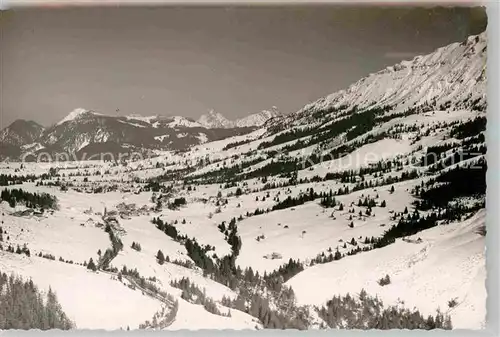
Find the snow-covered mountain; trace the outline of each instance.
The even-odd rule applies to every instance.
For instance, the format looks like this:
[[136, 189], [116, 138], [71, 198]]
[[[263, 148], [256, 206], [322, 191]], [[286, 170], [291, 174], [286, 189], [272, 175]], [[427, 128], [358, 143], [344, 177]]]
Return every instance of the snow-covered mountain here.
[[2, 146], [0, 148], [0, 157], [17, 158], [21, 155], [36, 149], [51, 152], [63, 151], [73, 153], [81, 152], [90, 145], [93, 152], [98, 151], [101, 146], [103, 151], [113, 149], [111, 152], [136, 150], [141, 151], [170, 150], [184, 150], [192, 146], [250, 132], [279, 116], [281, 116], [275, 107], [269, 111], [263, 111], [235, 121], [230, 121], [220, 114], [212, 110], [197, 121], [187, 117], [154, 115], [154, 116], [129, 115], [124, 117], [108, 115], [92, 110], [81, 108], [75, 109], [57, 123], [45, 129], [36, 123], [31, 121], [17, 120], [8, 127], [1, 131]]
[[252, 114], [239, 119], [233, 121], [228, 119], [221, 114], [212, 110], [205, 114], [200, 117], [197, 122], [207, 128], [227, 128], [242, 127], [240, 128], [249, 127], [262, 127], [265, 123], [271, 119], [281, 116], [281, 115], [275, 106], [270, 110], [264, 110], [258, 113]]
[[19, 146], [33, 143], [37, 139], [38, 139], [44, 130], [44, 127], [33, 121], [20, 120], [15, 121], [7, 127], [0, 131], [0, 142], [4, 144], [9, 144], [13, 146]]
[[22, 146], [33, 144], [40, 136], [44, 130], [44, 127], [33, 121], [17, 120], [8, 126], [0, 131], [0, 159], [7, 158], [18, 158], [23, 152]]
[[83, 108], [77, 108], [72, 111], [65, 117], [63, 119], [56, 123], [56, 126], [61, 125], [62, 125], [68, 122], [71, 123], [79, 121], [81, 119], [87, 118], [91, 118], [94, 116], [100, 116], [101, 114], [91, 110], [87, 110]]
[[[72, 153], [87, 152], [92, 149], [91, 153], [123, 151], [128, 152], [132, 151], [181, 150], [210, 141], [247, 133], [254, 129], [250, 127], [225, 126], [208, 128], [189, 118], [178, 116], [140, 116], [136, 115], [123, 117], [107, 115], [91, 110], [79, 108], [72, 111], [60, 121], [50, 127], [43, 129], [38, 128], [35, 122], [17, 121], [2, 131], [2, 146], [0, 150], [0, 156], [14, 158], [18, 157], [29, 149], [37, 149], [52, 153], [61, 152]], [[37, 147], [27, 146], [33, 143], [38, 143]]]
[[[347, 88], [331, 94], [308, 104], [298, 111], [276, 121], [281, 129], [288, 128], [290, 124], [301, 125], [309, 122], [330, 119], [334, 117], [338, 111], [345, 111], [355, 108], [359, 110], [378, 107], [391, 107], [392, 113], [400, 112], [423, 105], [432, 106], [439, 110], [454, 109], [484, 108], [486, 103], [486, 74], [487, 40], [486, 31], [476, 36], [471, 36], [462, 42], [458, 42], [442, 47], [427, 55], [416, 56], [413, 60], [404, 61], [372, 74], [361, 79]], [[327, 113], [328, 109], [336, 113]], [[320, 119], [319, 111], [323, 113]]]
[[162, 127], [169, 127], [173, 128], [178, 127], [199, 128], [204, 126], [190, 118], [185, 117], [181, 116], [164, 116], [160, 115], [148, 116], [134, 115], [130, 115], [125, 117], [131, 121], [138, 121], [145, 122], [155, 128]]
[[198, 120], [197, 122], [207, 128], [230, 128], [234, 127], [234, 122], [229, 120], [221, 114], [212, 110], [210, 110], [207, 114], [203, 114]]
[[268, 121], [277, 117], [281, 117], [283, 115], [278, 111], [277, 107], [273, 106], [271, 110], [264, 110], [259, 113], [252, 114], [248, 116], [236, 120], [235, 125], [239, 127], [255, 127], [253, 126], [259, 127], [264, 125]]

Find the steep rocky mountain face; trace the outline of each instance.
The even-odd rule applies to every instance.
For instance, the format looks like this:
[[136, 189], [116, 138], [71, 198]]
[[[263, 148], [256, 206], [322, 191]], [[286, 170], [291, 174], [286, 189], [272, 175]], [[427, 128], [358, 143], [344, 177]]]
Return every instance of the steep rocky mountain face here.
[[7, 158], [17, 158], [23, 153], [23, 145], [28, 147], [32, 144], [40, 137], [44, 129], [44, 127], [32, 121], [20, 120], [15, 120], [12, 124], [0, 131], [0, 159]]
[[10, 145], [15, 146], [21, 146], [34, 143], [41, 135], [44, 130], [44, 127], [33, 121], [19, 120], [15, 120], [12, 124], [0, 131], [0, 139], [1, 143]]
[[202, 115], [198, 120], [197, 122], [207, 128], [230, 128], [234, 126], [234, 122], [233, 122], [229, 120], [221, 114], [214, 111], [215, 110], [211, 110], [206, 114]]

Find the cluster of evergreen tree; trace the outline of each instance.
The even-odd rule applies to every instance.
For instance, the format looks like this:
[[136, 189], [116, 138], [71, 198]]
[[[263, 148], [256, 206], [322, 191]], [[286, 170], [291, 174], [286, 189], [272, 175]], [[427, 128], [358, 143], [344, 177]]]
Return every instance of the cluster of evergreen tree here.
[[119, 237], [115, 234], [110, 224], [106, 224], [105, 229], [109, 236], [112, 246], [111, 248], [106, 249], [105, 253], [101, 256], [98, 262], [98, 268], [100, 269], [107, 270], [109, 267], [111, 262], [118, 254], [123, 248], [123, 244]]
[[315, 132], [313, 128], [299, 128], [301, 129], [296, 129], [280, 133], [274, 137], [272, 141], [264, 142], [260, 143], [257, 150], [261, 150], [278, 145], [301, 138], [309, 136]]
[[288, 262], [281, 266], [276, 270], [268, 274], [264, 275], [263, 279], [267, 282], [277, 278], [279, 278], [283, 283], [288, 281], [291, 278], [299, 273], [304, 270], [304, 265], [299, 260], [295, 260], [290, 258]]
[[171, 286], [182, 290], [181, 298], [189, 302], [196, 304], [202, 305], [207, 312], [221, 316], [230, 317], [230, 313], [222, 313], [218, 308], [214, 300], [209, 297], [207, 297], [205, 289], [201, 289], [188, 278], [183, 277], [182, 279], [178, 280], [174, 280], [170, 282]]
[[432, 165], [438, 161], [444, 153], [456, 147], [456, 144], [450, 143], [446, 143], [444, 144], [443, 144], [432, 146], [427, 147], [426, 152], [424, 156], [419, 164], [421, 166], [428, 166]]
[[5, 189], [1, 191], [0, 197], [2, 201], [7, 201], [11, 207], [15, 207], [17, 203], [18, 204], [24, 204], [26, 207], [30, 208], [53, 209], [57, 209], [58, 206], [56, 197], [47, 193], [33, 193], [25, 191], [21, 189]]
[[166, 262], [170, 262], [170, 260], [169, 256], [165, 256], [161, 250], [158, 250], [156, 257], [157, 261], [160, 265], [162, 265]]
[[158, 229], [162, 231], [173, 239], [177, 241], [187, 238], [184, 236], [180, 236], [175, 226], [162, 221], [159, 217], [152, 219], [152, 223], [155, 224]]
[[485, 137], [484, 133], [480, 133], [480, 134], [475, 135], [461, 141], [461, 146], [466, 147], [467, 147], [474, 144], [484, 144], [486, 140], [485, 141]]
[[[231, 254], [217, 259], [215, 263], [207, 254], [208, 250], [197, 243], [195, 239], [183, 238], [189, 256], [194, 262], [199, 267], [203, 270], [204, 275], [211, 278], [215, 281], [229, 287], [234, 290], [239, 288], [240, 298], [236, 303], [247, 301], [254, 304], [244, 310], [260, 320], [269, 327], [282, 328], [297, 328], [306, 326], [307, 320], [304, 315], [301, 325], [297, 326], [297, 313], [301, 311], [295, 307], [293, 303], [293, 292], [283, 285], [284, 281], [298, 272], [303, 267], [300, 262], [292, 260], [286, 265], [282, 267], [270, 275], [261, 276], [257, 273], [253, 272], [251, 267], [247, 268], [243, 271], [235, 262], [241, 248], [241, 240], [237, 234], [236, 220], [232, 219], [227, 227], [224, 231], [229, 233], [226, 238], [232, 249]], [[278, 311], [271, 310], [266, 314], [269, 300], [265, 299], [249, 290], [259, 288], [261, 292], [273, 293], [274, 298], [281, 300], [282, 306]], [[287, 315], [279, 313], [280, 310], [289, 310], [292, 306], [291, 313]], [[255, 309], [263, 305], [262, 310]], [[226, 304], [225, 305], [233, 308], [237, 307]], [[219, 229], [223, 228], [221, 223]], [[290, 293], [291, 292], [291, 297], [287, 297]], [[154, 221], [158, 223], [158, 218]]]
[[[305, 169], [317, 164], [327, 161], [338, 159], [364, 145], [375, 142], [388, 136], [384, 131], [380, 133], [368, 135], [361, 140], [338, 146], [325, 153], [317, 154], [312, 154], [300, 162], [298, 158], [292, 159], [279, 159], [257, 169], [247, 173], [239, 175], [239, 180], [244, 180], [266, 176], [273, 176], [278, 175], [282, 177], [286, 177], [296, 172], [301, 169]], [[322, 142], [331, 140], [329, 131], [323, 130], [315, 136], [305, 141], [298, 140], [293, 144], [281, 148], [281, 152], [290, 152]], [[352, 137], [352, 139], [371, 130], [375, 124], [370, 121], [372, 117], [367, 117], [366, 123], [362, 123], [349, 132], [347, 137]], [[367, 116], [371, 116], [373, 112], [366, 112]], [[345, 131], [344, 130], [336, 135]]]
[[163, 182], [181, 181], [185, 179], [188, 174], [192, 173], [196, 170], [195, 167], [189, 167], [185, 168], [176, 170], [170, 170], [158, 176], [149, 179], [148, 182], [154, 181]]
[[227, 229], [224, 220], [218, 227], [219, 231], [224, 234], [226, 242], [231, 246], [231, 249], [233, 253], [233, 255], [238, 255], [242, 244], [241, 239], [237, 234], [236, 218], [233, 217], [229, 223]]
[[88, 269], [95, 272], [97, 269], [97, 267], [92, 258], [90, 258], [88, 264], [86, 264], [87, 269]]
[[125, 266], [124, 265], [118, 274], [118, 278], [126, 277], [133, 281], [140, 287], [150, 292], [155, 296], [159, 296], [164, 299], [170, 300], [174, 299], [169, 294], [163, 291], [155, 285], [155, 283], [148, 281], [145, 277], [141, 276], [136, 268], [130, 269]]
[[487, 121], [485, 116], [481, 116], [475, 118], [459, 124], [451, 130], [450, 135], [452, 137], [459, 139], [475, 136], [482, 132], [486, 130], [486, 125]]
[[177, 209], [181, 207], [182, 206], [186, 205], [186, 199], [183, 197], [179, 197], [181, 198], [175, 198], [174, 201], [169, 204], [169, 208], [172, 209]]
[[295, 198], [290, 196], [289, 196], [284, 200], [275, 204], [272, 208], [272, 211], [284, 209], [301, 205], [307, 202], [312, 201], [318, 198], [322, 195], [315, 192], [313, 188], [309, 188], [306, 193], [300, 195]]
[[310, 266], [314, 266], [316, 264], [321, 264], [328, 263], [330, 262], [339, 260], [344, 257], [344, 255], [340, 253], [340, 252], [337, 248], [334, 255], [331, 250], [330, 248], [329, 250], [329, 254], [326, 254], [323, 252], [319, 254], [313, 259], [310, 262]]
[[207, 254], [208, 250], [204, 247], [199, 244], [198, 243], [195, 238], [187, 238], [184, 243], [188, 256], [192, 259], [196, 266], [200, 267], [204, 272], [206, 274], [210, 274], [216, 270], [216, 266], [212, 258]]
[[320, 205], [325, 208], [329, 208], [334, 207], [338, 204], [337, 203], [332, 190], [330, 190], [329, 194], [325, 195], [321, 197]]
[[181, 260], [177, 259], [171, 260], [168, 255], [166, 256], [165, 257], [165, 262], [169, 262], [175, 264], [189, 269], [193, 269], [194, 268], [194, 264], [189, 260]]
[[368, 207], [370, 208], [375, 207], [377, 206], [376, 201], [372, 198], [366, 197], [362, 200], [360, 197], [358, 200], [358, 207]]
[[457, 166], [439, 174], [435, 179], [431, 179], [428, 183], [429, 187], [422, 187], [416, 191], [416, 195], [419, 200], [415, 203], [418, 210], [427, 210], [438, 207], [445, 207], [451, 201], [456, 198], [462, 197], [479, 196], [484, 196], [486, 193], [486, 178], [487, 164], [485, 160], [481, 159], [476, 162], [463, 167]]
[[157, 181], [149, 181], [143, 188], [142, 187], [143, 191], [147, 191], [158, 192], [162, 189], [162, 185]]
[[454, 205], [448, 205], [443, 208], [439, 208], [427, 213], [426, 215], [422, 215], [416, 210], [411, 214], [407, 212], [406, 217], [403, 213], [397, 224], [388, 229], [381, 237], [376, 239], [373, 245], [374, 248], [380, 248], [395, 242], [395, 239], [416, 234], [421, 231], [436, 226], [438, 221], [451, 221], [462, 220], [463, 216], [469, 214], [476, 212], [479, 208], [484, 208], [484, 204], [468, 206], [458, 204]]
[[248, 180], [253, 178], [257, 178], [269, 176], [273, 176], [278, 175], [283, 177], [292, 172], [296, 171], [299, 167], [299, 162], [297, 158], [293, 159], [288, 159], [274, 160], [264, 166], [258, 168], [249, 172], [242, 174], [238, 176], [239, 180]]
[[[235, 265], [236, 258], [239, 252], [238, 245], [232, 245], [233, 250], [231, 254], [220, 259], [217, 259], [217, 263], [212, 263], [212, 259], [206, 255], [206, 249], [204, 249], [194, 241], [186, 240], [186, 242], [192, 242], [190, 246], [190, 257], [199, 260], [196, 264], [204, 270], [204, 274], [212, 279], [233, 289], [238, 289], [239, 295], [234, 301], [223, 297], [222, 305], [241, 310], [259, 319], [265, 328], [284, 329], [307, 329], [310, 323], [310, 315], [306, 307], [297, 307], [294, 303], [294, 291], [283, 284], [305, 268], [303, 263], [292, 259], [275, 271], [261, 275], [257, 272], [253, 272], [251, 267], [242, 270]], [[365, 243], [369, 243], [373, 246], [366, 246], [362, 249], [357, 245], [348, 255], [358, 251], [377, 248], [384, 240], [372, 238], [365, 238]], [[229, 225], [221, 224], [218, 228], [225, 233], [234, 233], [231, 237], [237, 237], [237, 231], [236, 220], [232, 219]], [[335, 255], [323, 256], [324, 261], [338, 260], [344, 256], [337, 251]], [[362, 312], [370, 309], [364, 309], [367, 304], [363, 303], [357, 310]], [[413, 326], [407, 322], [402, 322], [405, 329]], [[372, 322], [378, 319], [385, 323], [385, 318], [377, 317]], [[203, 262], [203, 255], [211, 263]], [[271, 300], [276, 309], [271, 308]], [[386, 315], [393, 314], [389, 309]], [[186, 294], [186, 298], [192, 298], [191, 295]], [[404, 311], [399, 312], [403, 317]], [[191, 293], [197, 293], [194, 289]], [[184, 281], [184, 286], [188, 283]], [[264, 298], [263, 294], [267, 294]]]
[[49, 253], [44, 254], [41, 252], [39, 252], [38, 257], [40, 257], [50, 260], [54, 261], [56, 259], [55, 256]]
[[133, 242], [131, 246], [131, 248], [139, 252], [143, 249], [142, 248], [140, 244], [135, 242]]
[[387, 273], [386, 276], [385, 276], [378, 280], [378, 284], [381, 286], [383, 286], [387, 285], [391, 283], [390, 277]]
[[[367, 182], [363, 180], [362, 176], [373, 174], [375, 178], [377, 173], [382, 177], [382, 173], [387, 173], [402, 168], [402, 162], [395, 159], [376, 162], [367, 167], [363, 167], [357, 170], [346, 170], [334, 172], [329, 172], [323, 177], [316, 175], [310, 178], [304, 178], [296, 179], [294, 176], [285, 182], [278, 182], [266, 183], [262, 188], [253, 190], [253, 192], [260, 192], [272, 189], [281, 188], [314, 182], [319, 182], [331, 180], [338, 180], [342, 183], [358, 183], [354, 186], [353, 191], [380, 186], [417, 178], [418, 174], [418, 170], [412, 170], [408, 172], [402, 172], [400, 177], [395, 176], [383, 178], [379, 182], [371, 181]], [[344, 186], [334, 193], [333, 195], [342, 195], [349, 194], [349, 190], [348, 186]], [[358, 177], [361, 177], [361, 181], [358, 181]]]
[[18, 175], [4, 174], [0, 174], [0, 186], [19, 185], [24, 183], [25, 182], [34, 182], [38, 177], [34, 175]]
[[425, 330], [438, 329], [451, 330], [452, 326], [450, 317], [444, 315], [438, 311], [435, 316], [424, 317], [417, 309], [410, 310], [406, 308], [394, 306], [384, 307], [383, 302], [376, 297], [372, 297], [367, 294], [365, 290], [361, 290], [359, 296], [355, 297], [348, 294], [344, 296], [335, 296], [327, 302], [325, 306], [317, 309], [319, 316], [327, 323], [328, 327], [335, 329], [341, 328], [369, 330], [370, 329], [379, 329], [383, 330], [394, 329], [421, 329]]
[[400, 176], [392, 176], [382, 177], [381, 179], [374, 181], [375, 180], [365, 181], [361, 181], [357, 183], [352, 189], [353, 192], [369, 188], [373, 188], [378, 187], [389, 185], [399, 182], [416, 179], [420, 176], [417, 170], [411, 170], [402, 172]]
[[[391, 109], [389, 106], [383, 106], [358, 112], [356, 107], [337, 116], [343, 118], [337, 118], [333, 123], [326, 121], [325, 125], [320, 127], [297, 129], [281, 133], [275, 137], [271, 142], [264, 142], [259, 145], [258, 149], [263, 149], [291, 141], [310, 136], [306, 141], [302, 140], [296, 144], [284, 148], [285, 151], [291, 151], [321, 143], [335, 138], [347, 131], [347, 140], [350, 140], [371, 130], [377, 124], [376, 117]], [[324, 113], [330, 113], [325, 110]]]
[[235, 165], [221, 168], [217, 170], [210, 171], [202, 174], [189, 176], [190, 177], [180, 177], [180, 180], [184, 180], [187, 182], [201, 181], [206, 184], [219, 183], [225, 183], [234, 181], [239, 180], [243, 180], [238, 178], [238, 174], [242, 173], [245, 169], [254, 165], [266, 159], [265, 157], [261, 156], [250, 160], [242, 161]]
[[153, 218], [152, 222], [156, 225], [157, 228], [175, 240], [184, 244], [188, 255], [193, 261], [196, 265], [209, 274], [214, 271], [215, 265], [211, 257], [207, 253], [213, 248], [209, 246], [203, 246], [199, 245], [195, 238], [189, 238], [184, 235], [179, 235], [177, 230], [175, 226], [164, 222], [159, 218]]
[[430, 172], [437, 172], [449, 167], [457, 164], [464, 161], [486, 154], [487, 149], [485, 145], [481, 144], [477, 145], [471, 145], [466, 148], [457, 148], [453, 150], [451, 155], [448, 156], [439, 163], [435, 163], [427, 169]]
[[55, 293], [50, 288], [46, 296], [42, 295], [32, 280], [26, 281], [12, 274], [10, 275], [0, 272], [0, 330], [19, 329], [23, 330], [36, 329], [44, 330], [55, 329], [67, 330], [75, 328], [75, 326], [63, 311]]
[[[361, 252], [366, 252], [377, 248], [376, 245], [381, 239], [372, 236], [371, 239], [366, 237], [363, 243], [365, 244], [362, 248], [353, 237], [349, 243], [353, 247], [345, 254], [341, 253], [337, 248], [334, 254], [332, 252], [330, 247], [329, 254], [321, 253], [311, 260], [309, 265], [312, 266], [316, 264], [321, 264], [328, 263], [334, 261], [340, 260], [346, 256], [351, 256], [357, 254]], [[346, 242], [344, 242], [343, 248], [347, 249], [348, 247]]]
[[[373, 143], [379, 140], [386, 138], [387, 134], [385, 132], [381, 132], [376, 134], [370, 134], [363, 138], [359, 140], [348, 143], [344, 143], [326, 152], [322, 152], [321, 154], [316, 154], [314, 153], [307, 158], [307, 160], [302, 163], [301, 169], [308, 168], [316, 164], [322, 163], [328, 161], [335, 160], [343, 157], [360, 147], [367, 144]], [[287, 151], [298, 150], [295, 148], [290, 148], [294, 146], [287, 146], [286, 149]], [[361, 129], [357, 129], [359, 133], [363, 131], [367, 132], [370, 130], [366, 130], [362, 128]], [[323, 139], [321, 140], [327, 142], [332, 139]], [[353, 137], [355, 136], [351, 134]]]
[[293, 303], [293, 292], [290, 287], [289, 290], [283, 290], [282, 294], [281, 303], [278, 303], [278, 309], [273, 308], [269, 299], [261, 296], [257, 293], [248, 292], [243, 295], [240, 293], [235, 300], [224, 297], [222, 300], [222, 304], [228, 307], [245, 312], [250, 315], [258, 319], [262, 324], [265, 329], [291, 329], [306, 330], [310, 325], [309, 317], [310, 317], [307, 307], [296, 307]]
[[[376, 120], [377, 124], [383, 124], [393, 119], [398, 118], [406, 117], [410, 116], [414, 114], [422, 113], [424, 109], [420, 106], [418, 107], [410, 107], [406, 109], [402, 112], [394, 113], [389, 114], [391, 115], [382, 115], [376, 116], [375, 120]], [[389, 111], [390, 107], [386, 107], [386, 111]]]
[[252, 139], [247, 139], [249, 140], [245, 140], [233, 142], [226, 145], [222, 150], [225, 151], [239, 146], [242, 145], [249, 143], [253, 141]]
[[23, 254], [29, 257], [31, 256], [31, 253], [27, 246], [25, 244], [22, 248], [18, 245], [17, 244], [17, 248], [14, 250], [13, 246], [9, 245], [7, 248], [7, 252], [19, 254]]

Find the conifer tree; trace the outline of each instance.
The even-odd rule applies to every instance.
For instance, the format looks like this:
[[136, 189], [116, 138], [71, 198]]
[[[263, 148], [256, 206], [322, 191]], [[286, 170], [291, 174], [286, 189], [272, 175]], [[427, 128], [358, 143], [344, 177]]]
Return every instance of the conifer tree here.
[[165, 260], [164, 254], [163, 254], [161, 250], [159, 250], [156, 257], [159, 264], [162, 265], [164, 264]]
[[97, 269], [97, 268], [92, 258], [91, 257], [87, 265], [87, 269], [94, 271], [98, 270]]

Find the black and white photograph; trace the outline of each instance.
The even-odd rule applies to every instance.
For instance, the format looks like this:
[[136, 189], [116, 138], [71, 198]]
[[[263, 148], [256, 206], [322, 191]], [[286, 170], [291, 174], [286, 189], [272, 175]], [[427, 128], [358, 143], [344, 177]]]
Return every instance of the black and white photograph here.
[[431, 4], [324, 3], [320, 4], [227, 4], [107, 6], [39, 3], [28, 6], [1, 6], [0, 26], [0, 330], [261, 330], [265, 329], [322, 330], [454, 329], [483, 330], [487, 326], [486, 201], [488, 87], [487, 64], [489, 34], [487, 12], [483, 3]]

